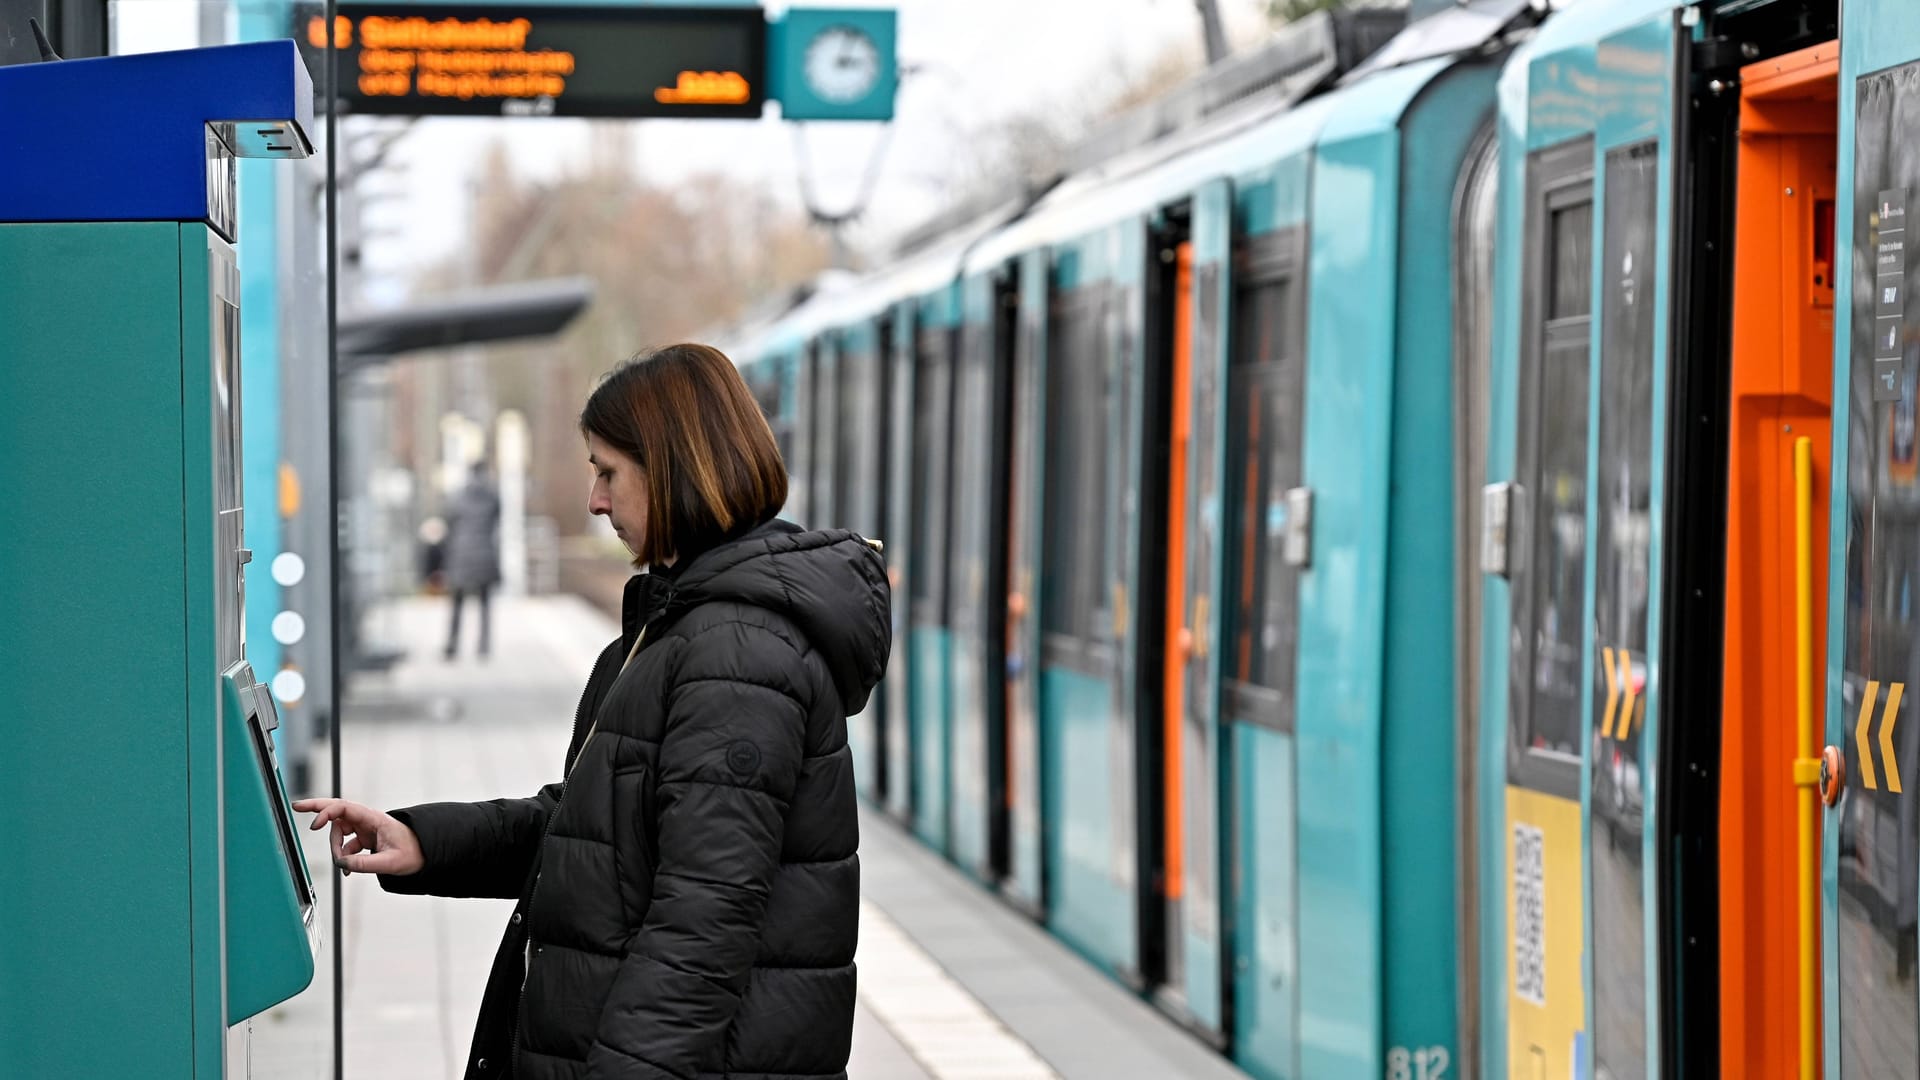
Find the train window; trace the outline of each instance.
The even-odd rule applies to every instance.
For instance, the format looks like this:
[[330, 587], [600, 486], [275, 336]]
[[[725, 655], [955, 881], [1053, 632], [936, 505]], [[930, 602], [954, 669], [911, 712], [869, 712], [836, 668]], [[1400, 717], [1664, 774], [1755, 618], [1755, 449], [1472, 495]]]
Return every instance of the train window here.
[[969, 324], [962, 329], [958, 371], [954, 375], [955, 423], [951, 442], [953, 456], [953, 504], [957, 511], [948, 571], [953, 577], [956, 609], [961, 605], [975, 607], [984, 602], [986, 550], [988, 540], [989, 496], [991, 489], [990, 435], [992, 420], [989, 387], [993, 339], [991, 325]]
[[829, 523], [836, 528], [851, 528], [871, 534], [872, 524], [865, 520], [872, 493], [872, 482], [864, 477], [869, 464], [864, 451], [864, 434], [875, 429], [875, 410], [867, 399], [873, 364], [870, 353], [843, 350], [837, 366], [837, 421], [834, 434], [836, 444], [833, 461], [833, 488], [837, 496], [836, 517]]
[[923, 618], [937, 623], [944, 618], [945, 576], [938, 571], [946, 562], [949, 429], [952, 383], [945, 329], [933, 329], [920, 334], [915, 357], [913, 449], [913, 516], [912, 539], [915, 563], [923, 572], [910, 574], [916, 620]]
[[1593, 243], [1592, 142], [1584, 139], [1538, 153], [1529, 164], [1529, 221], [1518, 422], [1517, 472], [1526, 508], [1520, 535], [1524, 554], [1514, 575], [1513, 653], [1510, 662], [1513, 781], [1569, 799], [1578, 798], [1584, 652], [1586, 633], [1585, 555], [1591, 538], [1587, 514]]
[[788, 406], [789, 438], [786, 459], [789, 477], [789, 495], [786, 511], [794, 521], [804, 524], [810, 521], [811, 506], [809, 481], [813, 449], [813, 415], [812, 368], [809, 349], [799, 347], [781, 359], [780, 364], [786, 384], [782, 395]]
[[776, 370], [771, 362], [762, 362], [749, 381], [749, 386], [772, 433], [783, 463], [792, 468], [792, 433], [790, 420], [784, 416], [781, 406], [782, 386]]
[[1593, 232], [1593, 208], [1591, 202], [1583, 202], [1551, 210], [1550, 243], [1551, 305], [1548, 318], [1555, 320], [1588, 316], [1591, 312]]
[[816, 342], [809, 349], [813, 403], [809, 468], [809, 525], [815, 528], [838, 528], [843, 511], [834, 480], [837, 468], [836, 433], [843, 427], [836, 420], [837, 386], [835, 374], [840, 366], [833, 347]]
[[1100, 625], [1105, 603], [1107, 519], [1111, 518], [1114, 456], [1110, 452], [1111, 396], [1117, 391], [1107, 344], [1106, 303], [1102, 289], [1084, 287], [1058, 296], [1050, 328], [1048, 379], [1043, 562], [1044, 630], [1086, 642], [1106, 639], [1111, 633]]
[[[874, 369], [871, 383], [873, 410], [872, 432], [866, 438], [871, 457], [867, 473], [875, 487], [869, 506], [872, 516], [870, 536], [886, 539], [900, 539], [892, 510], [898, 467], [893, 449], [898, 422], [895, 383], [898, 377], [895, 365], [892, 322], [883, 318], [877, 325], [872, 361]], [[888, 551], [887, 560], [891, 567], [904, 567], [903, 554]]]
[[[1295, 288], [1289, 279], [1256, 280], [1239, 291], [1234, 308], [1235, 330], [1233, 366], [1230, 376], [1229, 496], [1235, 503], [1229, 594], [1229, 627], [1224, 669], [1229, 682], [1278, 693], [1282, 716], [1265, 718], [1284, 724], [1292, 692], [1297, 621], [1298, 574], [1283, 558], [1285, 492], [1301, 483], [1303, 363], [1297, 335], [1288, 324]], [[1235, 711], [1245, 711], [1250, 703], [1239, 703]]]
[[1586, 342], [1561, 339], [1547, 345], [1541, 375], [1541, 394], [1537, 402], [1540, 445], [1533, 557], [1529, 566], [1534, 575], [1531, 749], [1577, 755], [1580, 718], [1579, 688], [1584, 615], [1584, 563], [1587, 540], [1586, 483], [1590, 351]]

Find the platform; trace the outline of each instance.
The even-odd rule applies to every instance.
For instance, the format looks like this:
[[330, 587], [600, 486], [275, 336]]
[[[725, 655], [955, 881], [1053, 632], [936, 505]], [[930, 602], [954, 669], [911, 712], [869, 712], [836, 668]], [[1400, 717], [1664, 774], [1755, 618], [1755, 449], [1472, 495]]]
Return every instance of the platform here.
[[[850, 1076], [858, 1080], [1003, 1080], [1061, 1077], [1226, 1078], [1244, 1075], [933, 854], [882, 815], [863, 810], [859, 1003]], [[596, 653], [617, 631], [607, 616], [572, 596], [494, 600], [493, 651], [486, 663], [472, 656], [475, 630], [471, 605], [459, 658], [442, 660], [448, 610], [445, 599], [417, 597], [375, 609], [364, 626], [369, 638], [401, 647], [408, 655], [386, 673], [360, 677], [350, 686], [343, 737], [343, 794], [377, 806], [531, 793], [559, 773], [581, 685]], [[357, 875], [344, 888], [345, 1076], [350, 1080], [459, 1079], [487, 971], [511, 902], [392, 896]], [[322, 892], [322, 924], [329, 936], [314, 989], [254, 1021], [252, 1076], [260, 1080], [328, 1080], [331, 1076], [331, 868], [323, 835], [308, 833], [308, 860]], [[324, 777], [327, 747], [315, 759]]]

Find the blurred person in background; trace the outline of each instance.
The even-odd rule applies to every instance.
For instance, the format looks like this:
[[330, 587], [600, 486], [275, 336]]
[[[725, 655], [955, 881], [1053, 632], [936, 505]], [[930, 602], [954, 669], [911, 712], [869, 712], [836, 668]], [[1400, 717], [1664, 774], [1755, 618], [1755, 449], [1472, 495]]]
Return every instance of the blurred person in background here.
[[489, 595], [501, 577], [497, 537], [500, 512], [500, 498], [487, 478], [485, 462], [474, 463], [467, 484], [448, 503], [444, 563], [445, 586], [451, 593], [451, 621], [444, 655], [449, 661], [456, 657], [463, 604], [468, 596], [478, 599], [479, 623], [478, 655], [484, 659], [489, 653], [490, 631]]

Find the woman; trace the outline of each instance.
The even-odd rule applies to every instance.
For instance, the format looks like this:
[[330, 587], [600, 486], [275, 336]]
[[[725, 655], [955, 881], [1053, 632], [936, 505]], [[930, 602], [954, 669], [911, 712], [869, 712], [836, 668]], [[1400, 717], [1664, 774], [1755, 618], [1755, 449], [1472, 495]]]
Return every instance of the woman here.
[[889, 655], [889, 591], [878, 547], [846, 531], [807, 532], [774, 517], [786, 498], [786, 474], [768, 426], [729, 359], [710, 347], [677, 344], [620, 367], [592, 394], [580, 419], [594, 473], [589, 510], [607, 517], [645, 571], [627, 583], [621, 636], [599, 656], [578, 708], [563, 780], [526, 799], [423, 805], [387, 814], [341, 800], [311, 799], [295, 805], [331, 829], [342, 872], [374, 872], [393, 893], [518, 898], [485, 992], [466, 1075], [475, 1080], [843, 1076], [850, 1055], [858, 901], [857, 822], [845, 717], [862, 709]]

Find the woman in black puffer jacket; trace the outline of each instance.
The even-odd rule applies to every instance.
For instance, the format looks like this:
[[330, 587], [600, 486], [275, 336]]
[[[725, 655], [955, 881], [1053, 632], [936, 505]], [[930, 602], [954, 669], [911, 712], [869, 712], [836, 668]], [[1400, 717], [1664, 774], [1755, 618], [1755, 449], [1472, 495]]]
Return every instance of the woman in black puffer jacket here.
[[649, 568], [626, 587], [622, 636], [600, 655], [582, 698], [561, 781], [526, 799], [430, 804], [386, 814], [342, 800], [304, 800], [317, 828], [330, 823], [342, 872], [374, 872], [392, 892], [518, 899], [493, 965], [466, 1074], [474, 1080], [844, 1077], [851, 1050], [859, 889], [855, 792], [845, 727], [883, 673], [889, 650], [889, 584], [876, 545], [846, 531], [804, 531], [775, 517], [786, 496], [786, 472], [766, 423], [730, 360], [706, 346], [675, 345], [624, 365], [593, 393], [581, 418], [595, 475], [590, 504]]

